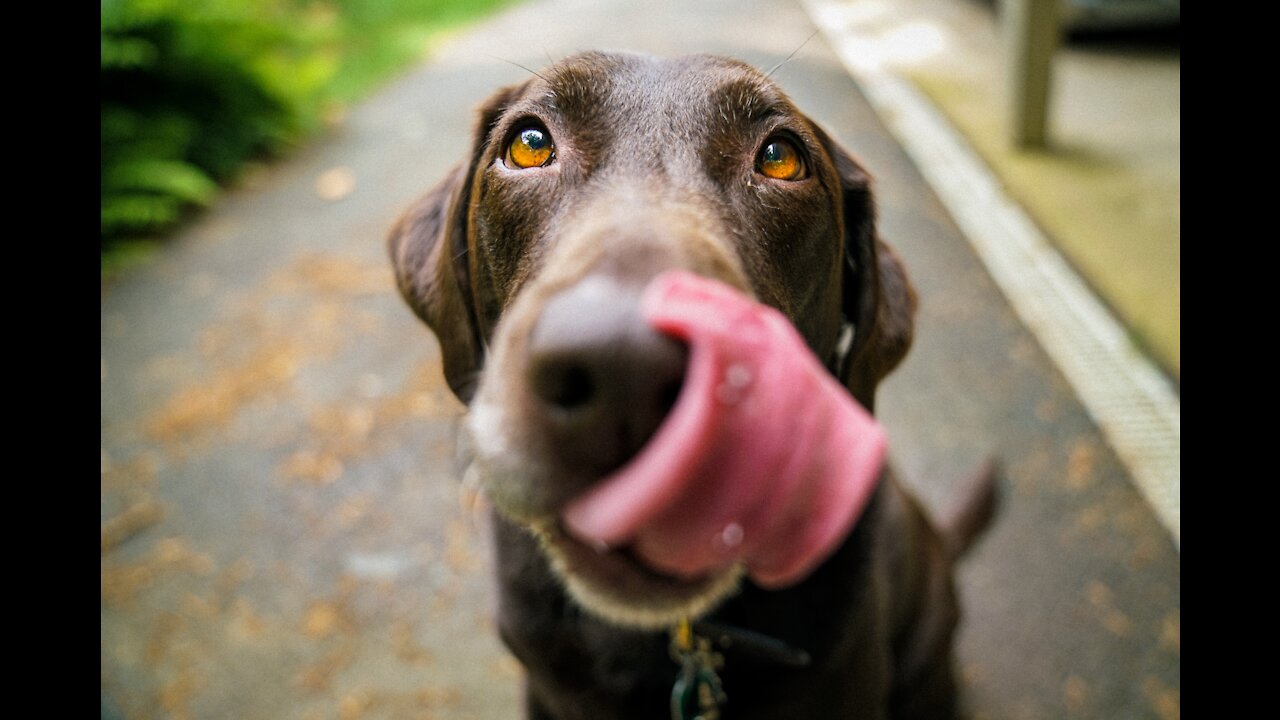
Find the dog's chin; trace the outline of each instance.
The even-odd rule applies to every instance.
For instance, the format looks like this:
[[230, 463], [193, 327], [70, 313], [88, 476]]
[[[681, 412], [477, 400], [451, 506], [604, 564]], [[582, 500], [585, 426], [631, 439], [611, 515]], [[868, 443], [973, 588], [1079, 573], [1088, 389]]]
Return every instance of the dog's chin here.
[[626, 549], [595, 549], [567, 535], [557, 521], [544, 520], [524, 524], [538, 540], [553, 570], [574, 600], [588, 611], [616, 625], [645, 630], [670, 628], [683, 618], [696, 618], [710, 611], [737, 591], [745, 569], [736, 565], [700, 578], [688, 580], [662, 574], [644, 566]]

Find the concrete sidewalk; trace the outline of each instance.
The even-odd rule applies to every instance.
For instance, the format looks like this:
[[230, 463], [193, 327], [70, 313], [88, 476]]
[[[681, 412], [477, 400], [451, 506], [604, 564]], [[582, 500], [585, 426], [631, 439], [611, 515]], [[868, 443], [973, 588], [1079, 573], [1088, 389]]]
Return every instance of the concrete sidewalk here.
[[1054, 55], [1046, 149], [1021, 151], [1010, 142], [1006, 54], [1007, 43], [995, 2], [981, 0], [808, 0], [808, 4], [836, 16], [893, 72], [912, 81], [948, 119], [999, 178], [1006, 193], [1019, 203], [1127, 327], [1134, 340], [1176, 381], [1180, 372], [1180, 63], [1177, 44], [1134, 33], [1064, 42]]
[[[480, 516], [459, 502], [452, 434], [462, 410], [443, 385], [435, 342], [395, 294], [383, 246], [384, 233], [398, 212], [460, 159], [468, 145], [473, 108], [496, 87], [524, 79], [526, 72], [496, 57], [536, 69], [552, 58], [591, 48], [633, 49], [662, 54], [702, 51], [730, 54], [767, 69], [785, 58], [815, 30], [798, 5], [787, 0], [716, 0], [702, 3], [534, 0], [451, 39], [421, 68], [354, 110], [336, 132], [227, 198], [168, 247], [154, 264], [125, 275], [104, 290], [102, 306], [102, 716], [129, 718], [517, 718], [520, 671], [495, 638], [485, 527]], [[959, 651], [974, 718], [1176, 718], [1180, 716], [1179, 555], [1062, 379], [1012, 313], [948, 216], [820, 37], [774, 75], [801, 106], [858, 156], [877, 178], [882, 233], [901, 253], [921, 297], [916, 346], [877, 400], [896, 464], [931, 508], [951, 498], [950, 481], [991, 451], [1006, 464], [1005, 503], [997, 524], [961, 569], [966, 616]]]

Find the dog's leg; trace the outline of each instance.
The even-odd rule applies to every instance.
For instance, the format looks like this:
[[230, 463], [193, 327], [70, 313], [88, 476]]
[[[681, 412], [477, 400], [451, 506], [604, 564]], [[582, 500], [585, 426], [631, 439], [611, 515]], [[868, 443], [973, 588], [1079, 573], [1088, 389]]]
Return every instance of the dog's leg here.
[[893, 483], [889, 488], [886, 506], [887, 526], [898, 529], [892, 541], [882, 545], [889, 548], [889, 575], [893, 665], [889, 717], [895, 720], [954, 720], [956, 716], [957, 688], [953, 666], [952, 642], [959, 619], [959, 606], [951, 570], [952, 563], [951, 548], [929, 520], [924, 510], [914, 498]]
[[957, 708], [957, 685], [951, 656], [949, 652], [933, 660], [932, 664], [924, 668], [911, 686], [896, 691], [891, 699], [891, 717], [895, 720], [956, 720], [959, 716]]
[[541, 704], [526, 687], [526, 691], [525, 695], [526, 701], [526, 716], [527, 720], [556, 720]]

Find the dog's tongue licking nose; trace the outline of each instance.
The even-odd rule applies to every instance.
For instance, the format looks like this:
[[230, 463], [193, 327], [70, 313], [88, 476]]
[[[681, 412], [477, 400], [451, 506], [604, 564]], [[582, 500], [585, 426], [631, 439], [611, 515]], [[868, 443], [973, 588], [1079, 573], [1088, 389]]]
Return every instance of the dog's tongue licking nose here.
[[689, 343], [690, 357], [685, 383], [674, 408], [650, 441], [631, 462], [571, 502], [562, 516], [570, 533], [592, 544], [630, 545], [640, 560], [658, 571], [692, 579], [743, 561], [753, 581], [774, 589], [800, 581], [832, 553], [860, 516], [881, 473], [887, 442], [881, 426], [826, 371], [785, 317], [723, 284], [683, 272], [670, 272], [656, 278], [645, 290], [641, 311], [653, 328]]

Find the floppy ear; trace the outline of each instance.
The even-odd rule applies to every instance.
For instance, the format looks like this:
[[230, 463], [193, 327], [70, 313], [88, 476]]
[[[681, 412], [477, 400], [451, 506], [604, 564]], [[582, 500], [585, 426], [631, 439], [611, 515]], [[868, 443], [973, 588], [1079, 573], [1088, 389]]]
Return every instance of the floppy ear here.
[[478, 165], [484, 156], [489, 134], [498, 117], [521, 87], [509, 87], [499, 91], [482, 105], [469, 159], [453, 169], [432, 189], [409, 208], [392, 227], [388, 236], [388, 246], [399, 290], [416, 315], [430, 327], [439, 340], [446, 380], [453, 393], [464, 403], [468, 403], [476, 391], [484, 357], [484, 342], [477, 322], [470, 273], [469, 212], [473, 183]]
[[854, 325], [854, 341], [845, 359], [838, 369], [839, 377], [857, 399], [869, 410], [873, 410], [876, 385], [900, 363], [911, 345], [917, 300], [904, 268], [896, 253], [878, 237], [875, 224], [875, 208], [870, 175], [855, 160], [823, 132], [820, 137], [833, 161], [840, 179], [844, 219], [845, 263], [843, 269], [842, 306], [845, 319]]

